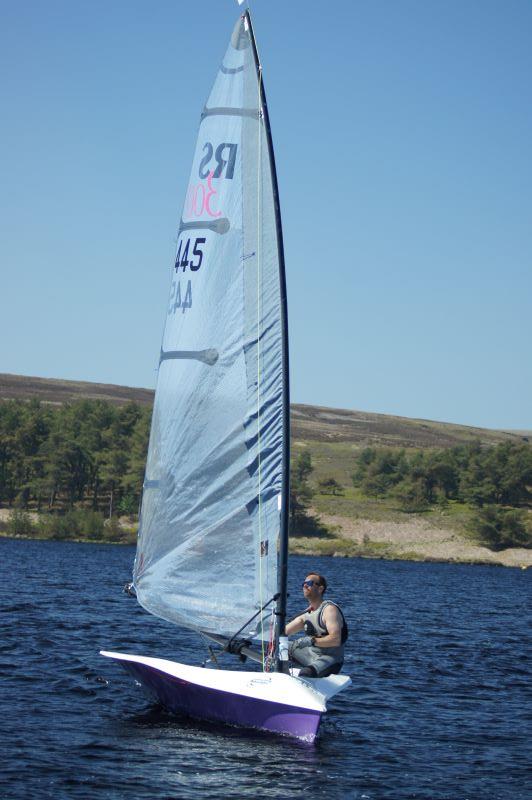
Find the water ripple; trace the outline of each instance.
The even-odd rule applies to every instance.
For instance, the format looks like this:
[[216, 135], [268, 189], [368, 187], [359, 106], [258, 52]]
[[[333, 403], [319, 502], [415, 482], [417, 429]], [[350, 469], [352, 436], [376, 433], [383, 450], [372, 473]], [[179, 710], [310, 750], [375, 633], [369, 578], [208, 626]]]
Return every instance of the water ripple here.
[[195, 637], [147, 614], [120, 590], [130, 577], [133, 548], [50, 542], [2, 541], [3, 571], [0, 611], [0, 675], [4, 690], [0, 702], [3, 757], [0, 769], [0, 796], [12, 799], [45, 798], [76, 800], [239, 797], [387, 800], [525, 800], [530, 722], [530, 625], [527, 618], [532, 573], [499, 568], [340, 559], [291, 558], [291, 612], [303, 610], [298, 600], [300, 577], [311, 568], [323, 571], [349, 619], [351, 632], [346, 669], [354, 679], [351, 689], [333, 700], [317, 745], [174, 716], [147, 700], [141, 689], [114, 665], [99, 658], [98, 649], [126, 650], [200, 664], [205, 655]]

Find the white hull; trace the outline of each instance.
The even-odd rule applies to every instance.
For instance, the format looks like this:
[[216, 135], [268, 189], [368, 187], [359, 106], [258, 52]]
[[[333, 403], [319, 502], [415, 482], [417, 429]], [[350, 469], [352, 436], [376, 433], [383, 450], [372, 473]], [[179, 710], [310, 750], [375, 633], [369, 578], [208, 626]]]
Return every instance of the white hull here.
[[335, 675], [319, 679], [305, 679], [288, 674], [207, 669], [183, 664], [163, 659], [112, 652], [101, 651], [101, 655], [114, 659], [138, 680], [169, 710], [199, 718], [271, 731], [313, 741], [317, 733], [321, 717], [327, 711], [326, 702], [352, 682], [348, 676]]

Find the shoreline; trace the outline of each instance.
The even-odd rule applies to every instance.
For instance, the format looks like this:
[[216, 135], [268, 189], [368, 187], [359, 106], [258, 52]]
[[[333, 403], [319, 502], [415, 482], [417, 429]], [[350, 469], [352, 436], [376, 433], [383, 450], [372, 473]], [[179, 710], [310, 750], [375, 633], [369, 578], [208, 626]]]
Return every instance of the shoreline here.
[[492, 550], [478, 542], [464, 531], [441, 520], [428, 519], [414, 515], [400, 521], [345, 517], [320, 513], [320, 518], [330, 531], [328, 535], [317, 537], [294, 536], [291, 540], [292, 551], [303, 554], [342, 555], [437, 563], [458, 563], [492, 565], [523, 568], [532, 567], [532, 548], [517, 547], [500, 550]]
[[[490, 558], [453, 555], [446, 557], [410, 552], [403, 553], [393, 552], [393, 548], [383, 548], [378, 551], [371, 547], [358, 546], [346, 539], [309, 538], [297, 536], [290, 541], [289, 554], [293, 555], [315, 557], [326, 556], [338, 558], [361, 558], [374, 560], [405, 561], [420, 563], [456, 564], [474, 566], [496, 566], [525, 570], [532, 566], [532, 551], [526, 551], [528, 558], [522, 559], [522, 548], [511, 548], [498, 552], [488, 551]], [[27, 541], [58, 542], [81, 544], [123, 546], [135, 546], [135, 541], [114, 541], [107, 539], [97, 539], [43, 537], [24, 535], [15, 535], [0, 530], [0, 539], [7, 539]], [[498, 558], [504, 554], [518, 555], [519, 560]], [[311, 546], [320, 543], [319, 547]]]

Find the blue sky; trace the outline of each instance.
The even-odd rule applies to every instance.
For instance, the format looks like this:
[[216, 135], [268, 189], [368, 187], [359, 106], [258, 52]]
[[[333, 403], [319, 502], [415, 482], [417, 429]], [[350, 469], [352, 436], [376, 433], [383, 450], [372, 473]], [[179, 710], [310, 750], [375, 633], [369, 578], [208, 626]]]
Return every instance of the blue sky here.
[[[293, 401], [492, 427], [532, 428], [532, 157], [532, 4], [526, 0], [469, 0], [339, 1], [255, 0], [251, 6], [264, 69], [277, 161], [286, 248]], [[1, 126], [0, 131], [0, 372], [154, 387], [177, 223], [187, 183], [200, 113], [239, 10], [234, 0], [93, 1], [0, 3]]]

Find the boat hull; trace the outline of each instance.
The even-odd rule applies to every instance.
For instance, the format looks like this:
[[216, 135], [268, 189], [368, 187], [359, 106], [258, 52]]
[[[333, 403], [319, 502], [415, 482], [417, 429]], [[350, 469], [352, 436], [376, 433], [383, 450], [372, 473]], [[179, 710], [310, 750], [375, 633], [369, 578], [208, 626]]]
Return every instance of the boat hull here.
[[293, 707], [283, 704], [245, 696], [196, 684], [167, 674], [151, 667], [130, 662], [121, 662], [125, 669], [154, 695], [164, 707], [170, 711], [199, 719], [224, 723], [249, 728], [254, 728], [280, 734], [289, 735], [312, 742], [316, 737], [321, 719], [321, 712]]
[[[325, 702], [326, 696], [309, 685], [307, 681], [279, 673], [241, 672], [203, 669], [160, 659], [124, 654], [101, 652], [114, 659], [169, 711], [198, 719], [257, 729], [298, 738], [312, 743], [317, 735], [322, 715], [326, 710]], [[343, 677], [341, 688], [351, 682], [348, 678]], [[339, 690], [329, 692], [329, 696]]]

